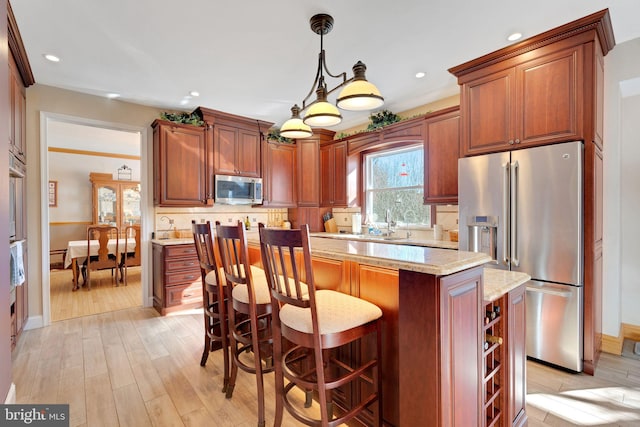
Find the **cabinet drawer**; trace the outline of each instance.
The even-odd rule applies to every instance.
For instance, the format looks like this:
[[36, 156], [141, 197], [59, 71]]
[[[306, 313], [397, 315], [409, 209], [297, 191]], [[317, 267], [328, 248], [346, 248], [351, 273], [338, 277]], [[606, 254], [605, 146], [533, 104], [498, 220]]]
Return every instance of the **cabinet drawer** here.
[[181, 257], [192, 256], [197, 259], [197, 254], [195, 244], [188, 245], [169, 245], [164, 248], [166, 258], [177, 257]]
[[176, 286], [166, 289], [166, 307], [172, 306], [197, 302], [202, 300], [202, 288], [200, 282], [181, 286]]
[[165, 275], [165, 286], [171, 286], [183, 284], [194, 284], [197, 282], [199, 285], [201, 282], [201, 274], [199, 269], [197, 270], [189, 270], [172, 273]]
[[197, 258], [183, 258], [179, 259], [165, 259], [165, 270], [167, 274], [174, 272], [186, 270], [191, 271], [199, 271], [199, 263]]

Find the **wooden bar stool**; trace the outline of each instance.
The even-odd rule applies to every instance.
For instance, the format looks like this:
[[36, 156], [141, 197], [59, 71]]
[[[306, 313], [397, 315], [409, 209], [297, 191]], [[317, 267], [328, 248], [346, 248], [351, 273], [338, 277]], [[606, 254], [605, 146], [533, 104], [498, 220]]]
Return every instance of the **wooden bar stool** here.
[[228, 305], [229, 333], [232, 362], [229, 384], [226, 394], [226, 398], [231, 398], [234, 390], [238, 368], [256, 375], [258, 403], [258, 427], [265, 427], [264, 389], [263, 374], [273, 371], [272, 355], [271, 302], [269, 290], [263, 269], [249, 265], [249, 260], [244, 225], [239, 221], [237, 226], [222, 226], [217, 220], [216, 225], [216, 236], [223, 270], [230, 296]]
[[[281, 426], [284, 407], [299, 422], [313, 426], [335, 426], [348, 422], [371, 406], [374, 426], [382, 425], [381, 402], [381, 308], [364, 300], [332, 290], [316, 290], [312, 267], [308, 225], [304, 224], [299, 230], [266, 229], [263, 224], [259, 224], [261, 251], [263, 265], [271, 291], [272, 304], [276, 401], [275, 426]], [[329, 351], [369, 336], [375, 333], [376, 341], [376, 356], [355, 367], [348, 361], [339, 360]], [[369, 393], [363, 387], [359, 402], [350, 408], [345, 408], [337, 418], [333, 416], [332, 391], [347, 384], [362, 384], [363, 380], [372, 387]], [[313, 418], [289, 393], [296, 386], [306, 392], [313, 390], [317, 392], [320, 409], [320, 419]], [[291, 343], [283, 351], [283, 337]], [[309, 287], [307, 296], [303, 291], [304, 286]], [[303, 261], [298, 261], [301, 249]], [[306, 357], [307, 363], [300, 363]]]
[[227, 393], [230, 374], [230, 365], [228, 331], [226, 305], [227, 296], [225, 282], [222, 278], [220, 270], [216, 261], [210, 221], [199, 224], [192, 220], [192, 229], [196, 251], [198, 256], [202, 278], [203, 307], [205, 332], [204, 339], [204, 349], [201, 359], [200, 365], [205, 366], [210, 352], [220, 348], [223, 352], [224, 374], [222, 391]]

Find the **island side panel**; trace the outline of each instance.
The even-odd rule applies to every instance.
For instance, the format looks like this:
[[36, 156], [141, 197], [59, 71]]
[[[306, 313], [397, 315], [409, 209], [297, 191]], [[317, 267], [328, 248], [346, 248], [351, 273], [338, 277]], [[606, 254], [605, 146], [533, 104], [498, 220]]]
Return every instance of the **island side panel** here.
[[399, 390], [400, 408], [399, 425], [457, 426], [480, 425], [481, 369], [481, 310], [483, 297], [482, 268], [478, 267], [442, 277], [400, 270], [399, 295], [399, 373]]
[[440, 425], [439, 411], [440, 401], [439, 385], [440, 365], [439, 353], [440, 349], [439, 322], [439, 302], [436, 276], [403, 270], [399, 271], [398, 349], [399, 376], [399, 426], [425, 425]]

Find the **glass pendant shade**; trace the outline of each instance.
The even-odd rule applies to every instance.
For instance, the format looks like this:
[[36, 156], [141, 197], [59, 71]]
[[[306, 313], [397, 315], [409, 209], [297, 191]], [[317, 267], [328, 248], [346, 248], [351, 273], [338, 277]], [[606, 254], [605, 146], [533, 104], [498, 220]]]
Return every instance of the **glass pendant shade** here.
[[292, 118], [288, 120], [281, 126], [280, 131], [280, 135], [287, 138], [294, 139], [299, 139], [311, 137], [313, 134], [310, 126], [304, 124], [302, 120], [298, 117], [299, 118]]
[[327, 126], [331, 126], [341, 123], [342, 117], [336, 106], [326, 101], [318, 101], [310, 106], [305, 115], [303, 122], [308, 125], [316, 127]]
[[365, 73], [366, 69], [366, 65], [359, 60], [353, 67], [354, 79], [342, 89], [337, 99], [337, 106], [342, 109], [354, 111], [370, 110], [382, 106], [385, 100], [376, 86], [366, 80]]
[[337, 106], [342, 109], [346, 110], [355, 111], [369, 110], [377, 108], [384, 104], [384, 100], [376, 86], [365, 80], [354, 80], [345, 86], [341, 91], [337, 99]]
[[313, 134], [310, 126], [304, 124], [299, 115], [300, 109], [296, 103], [291, 109], [292, 114], [291, 118], [282, 125], [280, 129], [280, 135], [288, 138], [295, 139], [308, 138]]

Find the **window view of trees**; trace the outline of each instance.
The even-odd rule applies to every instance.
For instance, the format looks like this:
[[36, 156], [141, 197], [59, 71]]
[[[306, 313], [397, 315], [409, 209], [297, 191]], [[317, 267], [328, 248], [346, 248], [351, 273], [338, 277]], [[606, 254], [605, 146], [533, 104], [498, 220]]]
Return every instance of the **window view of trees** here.
[[414, 146], [407, 148], [397, 149], [369, 155], [366, 158], [366, 178], [365, 189], [367, 219], [379, 225], [386, 222], [386, 212], [390, 212], [390, 220], [403, 225], [409, 224], [430, 226], [430, 206], [423, 203], [424, 155], [422, 146]]

